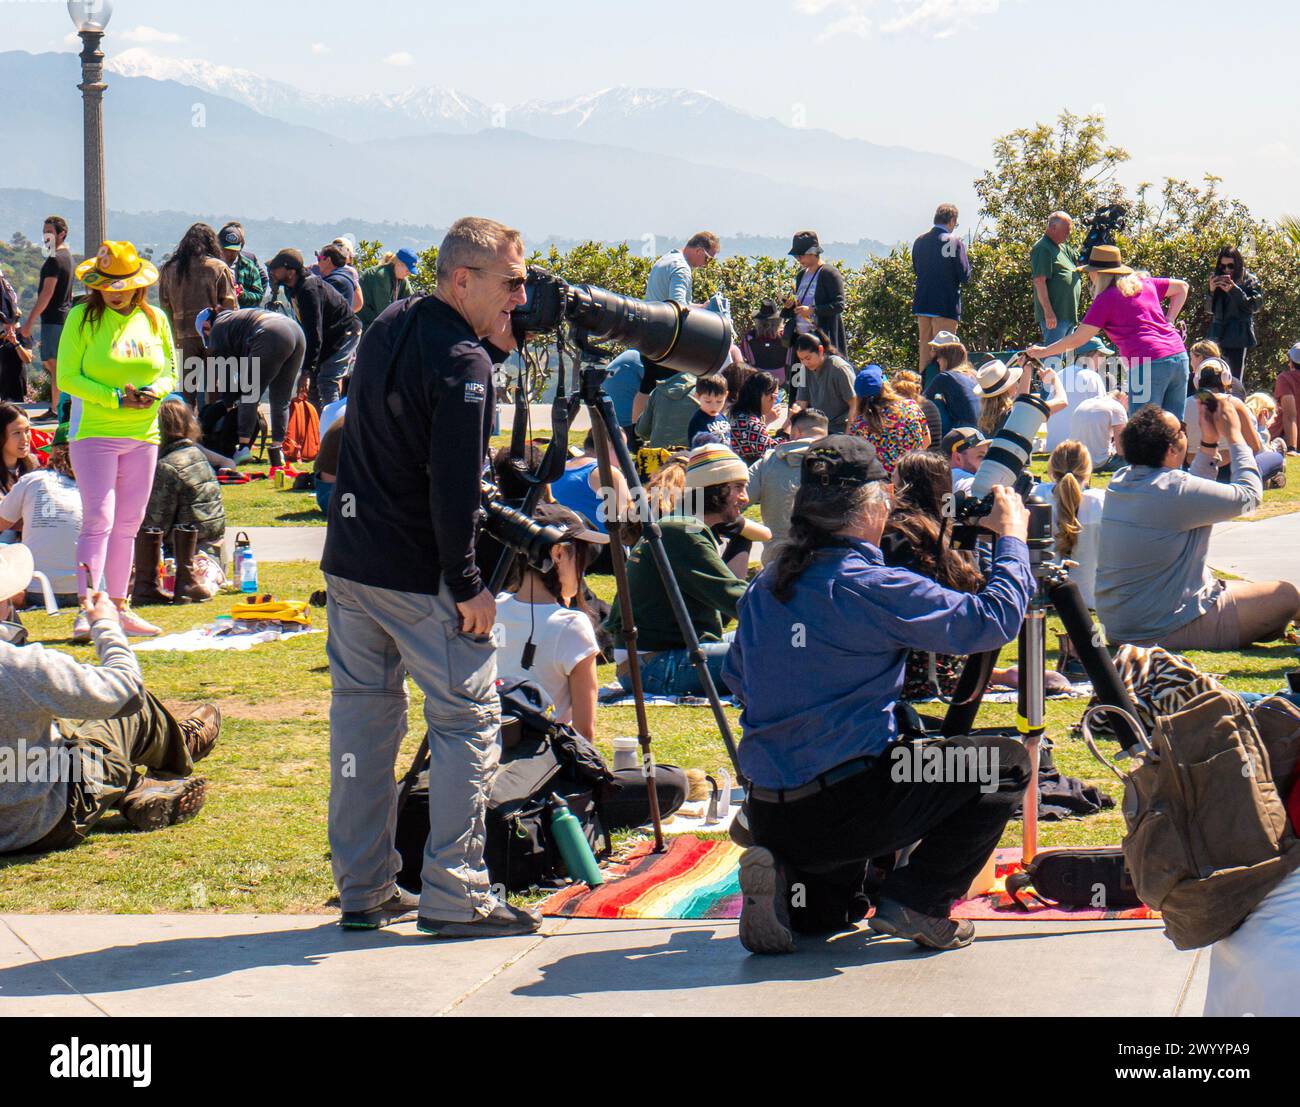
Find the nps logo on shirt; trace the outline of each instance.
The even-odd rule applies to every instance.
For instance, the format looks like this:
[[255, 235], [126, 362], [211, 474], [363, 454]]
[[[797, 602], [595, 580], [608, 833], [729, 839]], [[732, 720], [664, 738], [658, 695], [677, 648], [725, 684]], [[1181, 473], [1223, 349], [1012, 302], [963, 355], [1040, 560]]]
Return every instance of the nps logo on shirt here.
[[476, 381], [465, 381], [463, 400], [467, 403], [482, 404], [485, 402], [486, 390], [483, 383]]

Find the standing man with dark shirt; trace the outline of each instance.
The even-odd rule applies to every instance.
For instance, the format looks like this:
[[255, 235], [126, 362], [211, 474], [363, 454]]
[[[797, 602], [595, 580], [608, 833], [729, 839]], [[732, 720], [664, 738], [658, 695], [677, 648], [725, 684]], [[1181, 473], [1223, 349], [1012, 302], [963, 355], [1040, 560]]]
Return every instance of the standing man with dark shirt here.
[[520, 232], [490, 220], [466, 217], [453, 224], [439, 248], [436, 291], [392, 304], [367, 328], [349, 393], [347, 424], [330, 510], [322, 568], [327, 578], [329, 629], [327, 649], [332, 683], [329, 839], [345, 928], [371, 929], [409, 915], [417, 900], [397, 888], [395, 764], [407, 726], [408, 702], [403, 680], [408, 673], [424, 693], [430, 752], [429, 788], [430, 832], [424, 854], [418, 925], [422, 933], [448, 937], [515, 935], [538, 930], [540, 917], [493, 895], [484, 859], [486, 789], [497, 758], [500, 715], [492, 632], [497, 608], [475, 565], [475, 539], [480, 510], [480, 483], [494, 418], [493, 369], [514, 345], [509, 312], [524, 302], [525, 258]]
[[62, 217], [53, 214], [43, 222], [43, 250], [45, 260], [40, 271], [37, 300], [26, 320], [18, 329], [23, 340], [30, 339], [33, 323], [39, 317], [41, 324], [40, 357], [51, 384], [50, 409], [37, 418], [57, 418], [57, 409], [60, 395], [56, 375], [58, 345], [64, 322], [70, 310], [73, 273], [73, 257], [66, 243], [68, 224]]
[[912, 263], [916, 279], [912, 311], [917, 320], [919, 370], [923, 376], [931, 358], [930, 341], [941, 332], [957, 333], [961, 314], [961, 286], [970, 280], [971, 268], [964, 242], [955, 233], [958, 222], [958, 210], [954, 204], [944, 203], [936, 209], [933, 227], [915, 240], [912, 250]]
[[350, 372], [361, 334], [361, 325], [347, 300], [332, 286], [306, 269], [302, 254], [293, 248], [280, 251], [267, 266], [273, 282], [284, 286], [306, 340], [306, 353], [302, 367], [310, 379], [309, 398], [318, 411], [339, 398], [339, 381]]

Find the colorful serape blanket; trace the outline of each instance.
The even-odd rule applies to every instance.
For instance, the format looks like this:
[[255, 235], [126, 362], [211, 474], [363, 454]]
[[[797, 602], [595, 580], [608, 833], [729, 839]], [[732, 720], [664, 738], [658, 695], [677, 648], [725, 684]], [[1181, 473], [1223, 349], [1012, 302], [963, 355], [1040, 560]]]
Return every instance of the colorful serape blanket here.
[[[577, 883], [558, 891], [542, 903], [541, 912], [547, 917], [667, 919], [736, 919], [740, 915], [739, 862], [743, 849], [728, 840], [699, 838], [687, 835], [669, 838], [664, 854], [654, 854], [652, 841], [637, 843], [626, 855], [606, 869], [606, 883], [594, 890]], [[1000, 849], [995, 857], [996, 875], [992, 891], [957, 903], [952, 913], [954, 918], [1015, 920], [1066, 921], [1158, 919], [1160, 914], [1146, 907], [1116, 910], [1048, 907], [1022, 894], [1027, 909], [1018, 906], [1004, 890], [1007, 877], [1021, 868], [1019, 849]]]

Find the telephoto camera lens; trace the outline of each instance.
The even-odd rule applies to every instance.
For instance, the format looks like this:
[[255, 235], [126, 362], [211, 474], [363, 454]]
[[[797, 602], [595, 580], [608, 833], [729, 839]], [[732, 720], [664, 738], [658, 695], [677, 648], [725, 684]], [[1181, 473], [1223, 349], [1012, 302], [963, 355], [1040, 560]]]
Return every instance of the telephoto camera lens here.
[[1034, 437], [1050, 415], [1046, 401], [1032, 394], [1017, 396], [1001, 430], [993, 440], [987, 453], [976, 474], [970, 490], [971, 498], [982, 501], [997, 485], [1012, 486], [1031, 460]]
[[726, 322], [720, 314], [702, 307], [684, 309], [674, 301], [652, 302], [628, 297], [591, 285], [575, 285], [570, 288], [569, 319], [595, 336], [634, 347], [646, 358], [675, 371], [703, 376], [719, 370], [727, 360], [731, 347], [731, 335]]
[[496, 500], [486, 499], [483, 505], [485, 514], [484, 529], [501, 544], [524, 555], [539, 572], [547, 572], [552, 566], [551, 550], [555, 545], [568, 540], [564, 531], [556, 527], [539, 523], [523, 513]]

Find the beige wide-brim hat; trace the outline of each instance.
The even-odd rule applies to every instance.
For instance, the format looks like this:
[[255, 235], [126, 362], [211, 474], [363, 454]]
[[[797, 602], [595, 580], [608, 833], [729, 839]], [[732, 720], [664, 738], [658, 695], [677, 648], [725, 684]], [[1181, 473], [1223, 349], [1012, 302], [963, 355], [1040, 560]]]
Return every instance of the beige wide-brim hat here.
[[27, 590], [33, 579], [35, 569], [33, 556], [27, 546], [17, 543], [0, 545], [0, 599], [7, 599]]
[[1121, 252], [1117, 246], [1109, 245], [1097, 245], [1092, 248], [1088, 261], [1076, 267], [1079, 270], [1104, 274], [1124, 275], [1132, 273], [1133, 269], [1123, 264]]
[[1016, 386], [1023, 375], [1024, 370], [1021, 365], [1008, 366], [999, 359], [993, 359], [977, 368], [978, 383], [974, 389], [976, 396], [991, 397], [999, 395]]

